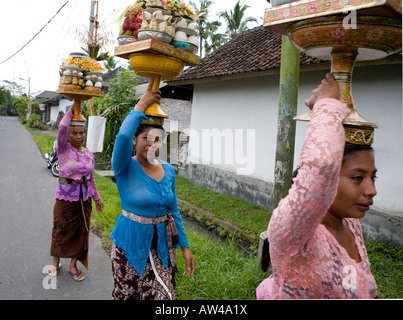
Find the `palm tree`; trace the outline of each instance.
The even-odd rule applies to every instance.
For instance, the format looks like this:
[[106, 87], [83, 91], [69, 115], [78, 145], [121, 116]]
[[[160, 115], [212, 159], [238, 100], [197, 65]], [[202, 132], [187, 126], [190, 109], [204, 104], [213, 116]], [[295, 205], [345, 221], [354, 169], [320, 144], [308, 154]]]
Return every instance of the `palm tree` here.
[[115, 61], [115, 57], [113, 56], [109, 56], [104, 62], [104, 67], [108, 72], [114, 70], [117, 66], [117, 62]]
[[226, 32], [227, 40], [231, 40], [238, 34], [248, 30], [248, 23], [253, 22], [259, 23], [257, 19], [253, 17], [244, 18], [244, 12], [251, 6], [245, 5], [241, 5], [239, 0], [232, 10], [221, 12], [219, 12], [219, 17], [224, 19], [227, 25]]
[[204, 49], [207, 56], [210, 52], [211, 52], [217, 49], [227, 42], [227, 39], [225, 34], [218, 33], [217, 31], [220, 25], [222, 24], [219, 22], [214, 22], [207, 25], [205, 31], [206, 35], [208, 35], [209, 42], [206, 38], [206, 40], [204, 44]]
[[196, 13], [198, 17], [197, 23], [198, 25], [198, 29], [200, 41], [199, 47], [200, 53], [200, 58], [202, 58], [203, 54], [202, 50], [203, 50], [204, 45], [210, 37], [211, 36], [207, 30], [211, 29], [210, 24], [217, 24], [221, 25], [221, 23], [217, 22], [209, 22], [208, 18], [209, 14], [209, 10], [211, 5], [215, 3], [214, 2], [210, 0], [200, 0], [200, 6], [198, 7], [194, 2], [190, 2], [191, 5], [195, 8], [196, 8]]

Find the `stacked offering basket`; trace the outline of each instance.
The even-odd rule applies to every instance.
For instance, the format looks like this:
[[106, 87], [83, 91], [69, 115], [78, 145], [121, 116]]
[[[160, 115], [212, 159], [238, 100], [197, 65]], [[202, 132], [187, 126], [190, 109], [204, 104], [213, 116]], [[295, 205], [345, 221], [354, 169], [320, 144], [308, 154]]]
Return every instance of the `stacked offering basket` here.
[[[74, 100], [72, 122], [85, 122], [86, 120], [81, 113], [81, 101], [89, 100], [94, 97], [101, 97], [105, 94], [101, 92], [102, 82], [101, 84], [102, 78], [97, 76], [102, 75], [102, 68], [99, 63], [100, 62], [90, 59], [86, 54], [74, 52], [65, 60], [60, 72], [61, 79], [60, 80], [59, 88], [56, 92], [63, 95], [68, 98]], [[94, 64], [97, 66], [97, 70], [91, 70]], [[89, 80], [95, 76], [96, 81], [91, 81]], [[76, 65], [81, 63], [84, 67], [82, 68]], [[74, 80], [67, 80], [71, 78]], [[87, 78], [87, 83], [85, 80]]]
[[[153, 79], [153, 90], [158, 90], [160, 85], [160, 80], [171, 80], [179, 75], [182, 71], [185, 65], [192, 66], [197, 65], [200, 59], [198, 56], [190, 52], [153, 39], [148, 39], [119, 46], [115, 48], [115, 56], [131, 60], [130, 64], [133, 70], [139, 75]], [[165, 118], [169, 117], [161, 108], [159, 104], [155, 103], [144, 112], [149, 118], [141, 123], [161, 125], [162, 126]]]

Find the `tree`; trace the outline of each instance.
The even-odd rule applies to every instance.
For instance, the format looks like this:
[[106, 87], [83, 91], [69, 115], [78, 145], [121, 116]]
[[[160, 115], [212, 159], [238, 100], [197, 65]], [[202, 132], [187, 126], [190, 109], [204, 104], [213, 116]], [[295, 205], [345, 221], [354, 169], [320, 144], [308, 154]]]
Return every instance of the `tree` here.
[[225, 34], [217, 33], [218, 29], [221, 24], [220, 22], [212, 22], [214, 23], [209, 23], [206, 27], [205, 32], [208, 36], [208, 40], [205, 41], [204, 46], [205, 51], [206, 55], [217, 49], [227, 42], [227, 39]]
[[104, 149], [103, 154], [105, 158], [110, 159], [112, 154], [114, 144], [117, 133], [130, 108], [136, 104], [139, 99], [136, 94], [136, 88], [138, 84], [138, 79], [136, 74], [132, 71], [121, 71], [111, 80], [108, 92], [99, 103], [103, 105], [100, 108], [100, 114], [107, 119], [106, 122], [104, 142]]
[[189, 3], [196, 9], [196, 15], [198, 16], [198, 20], [196, 21], [198, 25], [198, 29], [200, 42], [199, 47], [200, 54], [200, 58], [204, 57], [203, 56], [203, 48], [208, 39], [211, 37], [211, 33], [209, 32], [211, 29], [211, 24], [219, 26], [222, 24], [219, 21], [209, 22], [208, 18], [209, 14], [209, 10], [211, 6], [214, 2], [210, 0], [200, 0], [200, 6], [198, 6], [192, 2]]
[[3, 80], [4, 83], [6, 83], [6, 89], [8, 89], [11, 93], [12, 91], [12, 95], [16, 96], [17, 95], [21, 96], [26, 95], [25, 90], [25, 89], [21, 84], [17, 84], [15, 81]]
[[108, 72], [114, 70], [117, 66], [117, 62], [115, 61], [115, 57], [113, 56], [109, 56], [106, 60], [105, 62], [104, 60], [104, 67]]
[[11, 94], [10, 90], [6, 89], [4, 86], [0, 86], [0, 106], [1, 112], [0, 110], [0, 115], [4, 115], [13, 116], [17, 115], [17, 111], [13, 104], [14, 97]]
[[245, 11], [251, 6], [245, 5], [240, 5], [240, 1], [238, 1], [232, 10], [221, 12], [219, 12], [219, 17], [224, 19], [227, 26], [226, 29], [227, 41], [234, 39], [236, 35], [245, 31], [248, 30], [248, 24], [252, 22], [258, 23], [257, 19], [253, 17], [248, 17], [244, 18]]
[[28, 110], [28, 99], [25, 97], [19, 97], [15, 98], [12, 104], [16, 109], [19, 115], [22, 116], [26, 115]]
[[190, 2], [192, 6], [196, 8], [196, 13], [198, 17], [197, 23], [200, 41], [199, 49], [200, 53], [200, 58], [203, 58], [203, 48], [206, 55], [212, 51], [216, 49], [226, 42], [224, 34], [217, 33], [218, 28], [223, 24], [218, 21], [209, 21], [209, 13], [210, 8], [214, 3], [214, 1], [208, 0], [200, 0], [200, 6], [198, 6], [194, 3]]
[[4, 86], [0, 86], [0, 105], [8, 106], [12, 105], [12, 100], [13, 100], [11, 95], [10, 90], [6, 89]]

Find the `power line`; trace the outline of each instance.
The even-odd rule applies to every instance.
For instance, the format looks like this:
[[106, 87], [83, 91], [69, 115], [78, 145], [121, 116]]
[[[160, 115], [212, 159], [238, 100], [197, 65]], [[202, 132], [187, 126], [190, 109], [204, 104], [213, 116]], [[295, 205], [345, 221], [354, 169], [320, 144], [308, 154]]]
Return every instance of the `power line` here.
[[53, 16], [30, 40], [22, 47], [16, 52], [8, 58], [1, 62], [0, 63], [1, 64], [2, 64], [10, 59], [16, 55], [30, 43], [36, 36], [42, 32], [42, 31], [53, 19], [66, 5], [69, 1], [69, 0], [65, 2]]

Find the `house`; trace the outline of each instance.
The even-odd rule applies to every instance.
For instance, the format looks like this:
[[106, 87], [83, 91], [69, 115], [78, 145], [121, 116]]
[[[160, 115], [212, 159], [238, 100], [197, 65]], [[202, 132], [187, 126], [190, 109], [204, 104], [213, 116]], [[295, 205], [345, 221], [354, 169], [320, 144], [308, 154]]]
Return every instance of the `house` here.
[[[262, 27], [257, 27], [241, 34], [203, 59], [199, 65], [188, 69], [167, 84], [174, 86], [193, 88], [193, 95], [189, 146], [187, 163], [184, 170], [179, 170], [179, 174], [197, 184], [222, 193], [229, 194], [271, 208], [271, 198], [273, 189], [278, 117], [280, 60], [281, 50], [281, 35]], [[403, 179], [402, 76], [401, 54], [396, 54], [381, 60], [356, 63], [353, 76], [353, 93], [356, 106], [361, 115], [377, 123], [378, 127], [375, 132], [374, 148], [378, 173], [377, 188], [378, 194], [374, 199], [374, 205], [362, 221], [365, 233], [375, 238], [388, 239], [403, 243], [403, 198], [400, 194]], [[304, 101], [330, 69], [330, 62], [316, 59], [301, 53], [298, 101], [298, 115], [307, 111]], [[297, 121], [294, 167], [298, 165], [299, 157], [306, 131], [307, 123]], [[267, 227], [262, 225], [262, 231]]]
[[63, 94], [59, 94], [54, 91], [44, 91], [35, 97], [37, 100], [40, 99], [44, 101], [40, 105], [40, 115], [42, 120], [46, 123], [56, 124], [60, 110], [64, 113], [73, 105], [73, 100], [66, 98]]
[[107, 93], [109, 88], [109, 81], [116, 77], [117, 74], [122, 71], [126, 71], [126, 69], [122, 67], [119, 67], [107, 72], [102, 76], [103, 81], [102, 82], [102, 87], [101, 91], [105, 93], [105, 94]]

